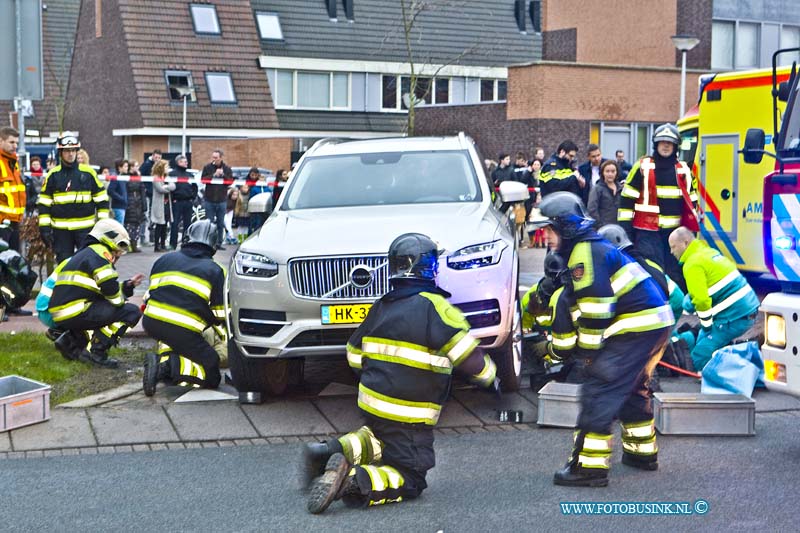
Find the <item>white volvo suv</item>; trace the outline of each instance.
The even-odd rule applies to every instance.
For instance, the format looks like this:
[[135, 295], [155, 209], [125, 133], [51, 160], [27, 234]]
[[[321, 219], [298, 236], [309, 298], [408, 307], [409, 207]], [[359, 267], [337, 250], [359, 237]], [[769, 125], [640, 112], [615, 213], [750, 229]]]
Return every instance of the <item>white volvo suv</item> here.
[[472, 333], [496, 361], [504, 390], [517, 390], [520, 379], [522, 346], [518, 292], [518, 256], [512, 221], [502, 208], [528, 195], [523, 184], [505, 183], [496, 201], [473, 141], [462, 133], [455, 137], [381, 139], [361, 141], [320, 140], [304, 154], [270, 217], [258, 232], [245, 241], [234, 256], [227, 280], [227, 304], [230, 336], [228, 346], [232, 377], [239, 391], [281, 395], [290, 379], [302, 378], [303, 360], [309, 357], [344, 357], [347, 341], [374, 302], [389, 290], [387, 259], [389, 244], [399, 235], [410, 232], [425, 233], [446, 250], [440, 259], [438, 284], [452, 294], [451, 302], [461, 309], [472, 327]]

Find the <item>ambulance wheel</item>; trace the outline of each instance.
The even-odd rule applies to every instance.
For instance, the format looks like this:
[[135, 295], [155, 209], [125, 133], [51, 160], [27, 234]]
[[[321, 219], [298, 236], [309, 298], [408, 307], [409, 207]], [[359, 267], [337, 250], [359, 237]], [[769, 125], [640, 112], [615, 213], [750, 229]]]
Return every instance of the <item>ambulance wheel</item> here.
[[512, 327], [506, 340], [498, 349], [492, 351], [491, 355], [497, 367], [497, 375], [500, 379], [503, 392], [513, 392], [519, 389], [521, 381], [523, 350], [523, 344], [521, 324], [521, 313], [519, 303], [519, 299], [516, 299], [514, 309], [514, 315], [512, 321]]
[[234, 341], [231, 337], [228, 341], [228, 362], [234, 386], [240, 393], [249, 392], [258, 392], [265, 395], [274, 396], [280, 396], [285, 392], [291, 376], [291, 360], [280, 359], [253, 358], [244, 356], [237, 347]]

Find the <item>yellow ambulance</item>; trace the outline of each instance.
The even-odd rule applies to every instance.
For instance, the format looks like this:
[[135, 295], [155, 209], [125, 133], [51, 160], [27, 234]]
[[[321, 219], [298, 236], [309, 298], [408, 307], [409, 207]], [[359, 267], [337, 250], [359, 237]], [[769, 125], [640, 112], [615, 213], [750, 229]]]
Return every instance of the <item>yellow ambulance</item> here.
[[[773, 124], [772, 69], [762, 69], [703, 76], [700, 81], [700, 97], [697, 105], [687, 112], [677, 124], [682, 137], [681, 156], [691, 167], [697, 182], [701, 206], [705, 214], [700, 230], [702, 238], [736, 263], [741, 271], [755, 275], [768, 272], [764, 259], [762, 240], [763, 177], [773, 169], [774, 161], [766, 158], [758, 165], [745, 165], [739, 151], [744, 145], [747, 128], [760, 128], [767, 132], [777, 131]], [[788, 80], [790, 67], [777, 69], [777, 83]], [[766, 145], [772, 144], [772, 134], [767, 134]], [[786, 103], [780, 102], [781, 115]]]

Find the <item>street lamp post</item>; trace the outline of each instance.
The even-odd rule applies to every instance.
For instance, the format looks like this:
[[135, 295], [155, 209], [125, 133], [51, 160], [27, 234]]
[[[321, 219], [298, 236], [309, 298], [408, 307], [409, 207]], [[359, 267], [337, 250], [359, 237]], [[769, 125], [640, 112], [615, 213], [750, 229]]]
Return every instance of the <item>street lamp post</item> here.
[[675, 47], [680, 51], [682, 56], [681, 69], [680, 105], [679, 116], [682, 116], [685, 111], [685, 96], [686, 74], [686, 60], [687, 52], [694, 48], [701, 40], [697, 38], [689, 35], [673, 35], [671, 39]]
[[175, 87], [176, 90], [183, 100], [182, 132], [182, 136], [181, 155], [186, 155], [186, 144], [187, 110], [187, 99], [195, 100], [195, 90], [191, 87]]

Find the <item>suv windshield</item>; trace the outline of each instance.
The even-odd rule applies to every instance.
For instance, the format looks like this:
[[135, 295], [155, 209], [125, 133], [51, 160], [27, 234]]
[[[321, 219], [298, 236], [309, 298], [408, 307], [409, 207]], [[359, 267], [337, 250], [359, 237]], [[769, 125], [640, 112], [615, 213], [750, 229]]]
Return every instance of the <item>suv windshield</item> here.
[[304, 209], [372, 205], [467, 202], [478, 202], [482, 200], [481, 191], [467, 151], [436, 151], [432, 152], [395, 152], [341, 155], [307, 158], [296, 173], [281, 209]]

